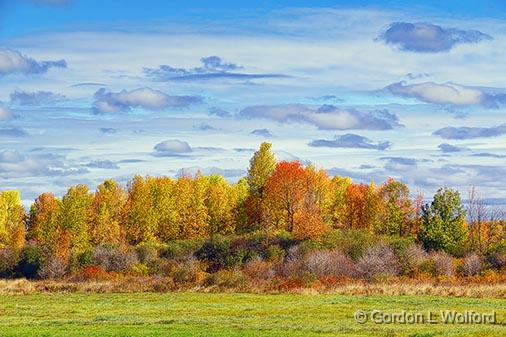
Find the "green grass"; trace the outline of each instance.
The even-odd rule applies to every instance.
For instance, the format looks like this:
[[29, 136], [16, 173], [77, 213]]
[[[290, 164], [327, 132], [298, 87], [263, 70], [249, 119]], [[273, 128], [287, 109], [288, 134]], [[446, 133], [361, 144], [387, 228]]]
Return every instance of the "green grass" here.
[[[420, 337], [443, 336], [506, 336], [506, 299], [482, 299], [424, 296], [369, 296], [315, 295], [272, 295], [181, 293], [160, 294], [150, 293], [115, 294], [57, 294], [44, 293], [27, 295], [0, 296], [0, 336], [213, 336], [354, 336], [405, 336]], [[396, 324], [383, 325], [371, 323], [359, 324], [352, 317], [357, 309], [372, 310], [424, 312], [431, 310], [439, 314], [439, 310], [451, 309], [459, 311], [472, 310], [479, 312], [496, 311], [498, 323], [494, 325]]]

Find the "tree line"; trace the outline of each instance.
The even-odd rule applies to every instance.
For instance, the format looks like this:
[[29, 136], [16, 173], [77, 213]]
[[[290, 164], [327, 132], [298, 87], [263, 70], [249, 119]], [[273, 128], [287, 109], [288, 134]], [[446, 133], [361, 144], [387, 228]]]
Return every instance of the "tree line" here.
[[381, 185], [356, 183], [347, 177], [329, 177], [325, 171], [310, 165], [304, 166], [299, 161], [277, 162], [268, 143], [262, 143], [251, 159], [247, 176], [232, 184], [219, 175], [170, 177], [135, 176], [125, 188], [110, 178], [99, 185], [93, 194], [86, 185], [71, 186], [61, 199], [49, 192], [42, 193], [35, 201], [27, 214], [22, 206], [19, 191], [5, 191], [0, 193], [0, 248], [22, 249], [27, 243], [43, 246], [59, 259], [67, 259], [71, 254], [104, 244], [123, 245], [137, 245], [145, 243], [161, 243], [175, 240], [210, 237], [216, 234], [228, 235], [259, 231], [271, 235], [287, 231], [295, 238], [316, 240], [329, 230], [338, 228], [361, 230], [377, 234], [402, 237], [414, 237], [428, 250], [442, 250], [455, 255], [467, 249], [483, 253], [492, 244], [504, 242], [504, 216], [490, 210], [473, 190], [469, 205], [466, 210], [458, 192], [449, 188], [440, 188], [429, 203], [424, 203], [421, 196], [411, 198], [409, 188], [400, 181], [389, 179]]

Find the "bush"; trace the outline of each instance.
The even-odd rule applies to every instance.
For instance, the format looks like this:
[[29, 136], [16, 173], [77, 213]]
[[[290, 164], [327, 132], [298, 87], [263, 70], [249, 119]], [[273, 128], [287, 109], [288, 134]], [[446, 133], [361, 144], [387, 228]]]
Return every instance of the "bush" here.
[[110, 246], [99, 246], [95, 248], [92, 257], [93, 266], [94, 265], [102, 267], [105, 271], [109, 272], [113, 271], [117, 272], [129, 270], [132, 266], [138, 263], [137, 257], [135, 253], [127, 250], [121, 250], [118, 248]]
[[482, 269], [482, 263], [480, 257], [475, 253], [472, 254], [465, 257], [462, 266], [462, 270], [464, 275], [467, 276], [472, 276], [476, 275], [480, 273]]
[[15, 269], [19, 259], [19, 253], [13, 249], [7, 248], [3, 248], [5, 249], [0, 249], [0, 278], [6, 278], [13, 277], [15, 273]]
[[201, 284], [204, 280], [207, 274], [202, 270], [202, 267], [199, 261], [192, 257], [188, 257], [184, 262], [174, 265], [171, 270], [170, 275], [176, 283], [182, 285], [186, 285], [190, 284], [193, 285], [197, 285]]
[[44, 257], [45, 253], [42, 247], [35, 245], [26, 245], [21, 252], [19, 263], [16, 268], [16, 275], [23, 277], [30, 279], [36, 278], [44, 262]]
[[63, 277], [66, 274], [67, 264], [55, 256], [51, 256], [45, 260], [40, 269], [38, 273], [39, 278], [44, 279], [55, 279]]
[[345, 277], [357, 277], [357, 269], [353, 261], [338, 250], [335, 249], [330, 251], [324, 251], [320, 250], [309, 253], [305, 260], [304, 267], [311, 273], [315, 273], [319, 278], [332, 277], [340, 278]]
[[235, 269], [231, 270], [221, 270], [208, 276], [205, 283], [208, 286], [216, 286], [223, 289], [243, 289], [247, 288], [248, 281], [244, 274], [238, 270]]
[[437, 252], [433, 252], [430, 254], [430, 258], [433, 263], [434, 270], [433, 271], [434, 276], [441, 276], [452, 277], [455, 273], [456, 270], [453, 258], [443, 251], [439, 251]]
[[417, 244], [410, 244], [401, 254], [401, 263], [405, 273], [416, 271], [418, 269], [425, 263], [426, 263], [429, 257], [428, 253], [424, 250], [422, 246]]
[[285, 255], [285, 250], [278, 245], [272, 245], [267, 248], [266, 253], [266, 260], [274, 262], [279, 261], [283, 259]]
[[243, 265], [252, 259], [253, 257], [259, 255], [253, 243], [243, 239], [235, 240], [231, 238], [220, 235], [216, 235], [205, 242], [202, 246], [195, 254], [197, 258], [208, 263], [209, 267], [208, 271], [212, 273], [224, 268], [232, 268]]
[[249, 278], [267, 281], [272, 279], [275, 277], [276, 273], [271, 263], [263, 260], [258, 256], [247, 263], [243, 271]]
[[378, 242], [378, 238], [373, 236], [365, 231], [361, 230], [341, 230], [337, 236], [333, 238], [333, 246], [338, 249], [351, 258], [356, 261], [360, 259], [363, 255], [366, 250], [372, 246], [374, 242]]
[[84, 268], [79, 272], [79, 273], [73, 276], [73, 280], [82, 282], [85, 281], [91, 281], [108, 280], [111, 278], [109, 274], [102, 267], [98, 266], [88, 266]]
[[399, 274], [401, 269], [399, 259], [395, 254], [392, 248], [384, 244], [379, 244], [368, 249], [358, 262], [358, 269], [363, 278], [370, 279], [379, 276], [395, 276]]
[[155, 245], [149, 244], [142, 244], [135, 247], [135, 249], [138, 260], [143, 264], [147, 265], [152, 263], [156, 261], [158, 258], [158, 250]]
[[91, 249], [86, 249], [86, 250], [75, 253], [73, 253], [70, 257], [70, 269], [72, 272], [80, 270], [85, 267], [92, 265], [93, 263], [92, 259], [93, 255], [93, 250]]
[[487, 253], [487, 261], [491, 266], [499, 271], [500, 271], [506, 268], [506, 243], [501, 243], [503, 244], [498, 244], [492, 247]]
[[203, 239], [193, 239], [191, 240], [176, 240], [167, 242], [160, 250], [159, 254], [161, 258], [169, 259], [173, 259], [182, 261], [186, 259], [188, 256], [192, 255], [202, 247], [203, 243]]

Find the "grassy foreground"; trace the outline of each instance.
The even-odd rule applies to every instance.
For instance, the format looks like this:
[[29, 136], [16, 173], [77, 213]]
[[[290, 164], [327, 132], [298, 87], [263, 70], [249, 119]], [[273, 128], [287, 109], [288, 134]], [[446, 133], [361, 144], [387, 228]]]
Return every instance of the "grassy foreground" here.
[[[286, 294], [278, 295], [195, 293], [188, 292], [161, 294], [154, 293], [104, 294], [80, 294], [42, 293], [23, 295], [2, 295], [0, 299], [0, 336], [214, 336], [407, 336], [419, 337], [442, 336], [506, 336], [506, 300], [424, 296], [363, 296]], [[375, 309], [390, 312], [403, 310], [415, 312], [447, 310], [489, 312], [495, 310], [497, 314], [497, 324], [490, 325], [419, 324], [415, 325], [393, 324], [357, 323], [352, 316], [358, 308], [367, 311]]]

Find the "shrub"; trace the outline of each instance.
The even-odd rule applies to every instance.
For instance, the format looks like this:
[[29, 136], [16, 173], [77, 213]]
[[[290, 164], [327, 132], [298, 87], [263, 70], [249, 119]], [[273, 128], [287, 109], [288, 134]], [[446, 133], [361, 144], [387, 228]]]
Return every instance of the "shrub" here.
[[0, 249], [0, 277], [5, 278], [14, 276], [16, 265], [19, 259], [19, 254], [17, 251], [10, 248]]
[[170, 273], [170, 275], [177, 284], [184, 285], [189, 285], [187, 284], [198, 285], [204, 281], [206, 274], [202, 269], [202, 267], [199, 261], [192, 257], [188, 257], [184, 262], [174, 265]]
[[464, 275], [467, 276], [472, 276], [476, 275], [480, 273], [482, 269], [482, 263], [480, 257], [475, 253], [472, 254], [465, 257], [462, 266], [462, 270]]
[[285, 250], [278, 245], [272, 245], [267, 248], [266, 253], [266, 259], [269, 261], [273, 261], [273, 262], [282, 260], [284, 258], [285, 254]]
[[135, 249], [138, 260], [143, 264], [150, 264], [154, 262], [158, 259], [158, 250], [155, 245], [149, 244], [142, 244], [135, 247]]
[[209, 275], [208, 276], [205, 283], [208, 286], [216, 286], [223, 289], [244, 289], [248, 286], [248, 281], [244, 274], [240, 271], [236, 269], [229, 270], [225, 269]]
[[18, 276], [25, 277], [29, 279], [36, 278], [40, 269], [44, 262], [44, 251], [42, 247], [35, 245], [27, 245], [22, 250], [19, 262], [16, 268], [16, 273]]
[[369, 279], [379, 276], [394, 276], [400, 274], [400, 265], [399, 258], [395, 254], [392, 248], [384, 244], [379, 244], [368, 249], [358, 262], [358, 269], [360, 273], [364, 278]]
[[410, 244], [401, 254], [401, 263], [405, 273], [414, 271], [422, 266], [428, 260], [429, 256], [422, 246], [417, 244]]
[[92, 256], [92, 260], [93, 264], [97, 266], [101, 266], [104, 270], [109, 272], [113, 271], [117, 272], [130, 270], [129, 269], [138, 262], [137, 257], [135, 253], [127, 250], [122, 250], [118, 248], [110, 246], [99, 246], [95, 248]]
[[301, 273], [305, 272], [304, 267], [304, 253], [302, 248], [300, 245], [296, 245], [289, 248], [286, 254], [284, 261], [276, 266], [276, 273], [283, 277], [288, 277], [296, 275], [300, 275]]
[[253, 279], [265, 280], [270, 280], [274, 278], [276, 273], [271, 263], [263, 260], [258, 256], [247, 263], [243, 271], [247, 276]]
[[55, 279], [63, 277], [66, 273], [67, 265], [65, 262], [55, 256], [50, 256], [45, 260], [40, 269], [38, 273], [39, 278], [44, 279]]
[[334, 243], [335, 247], [351, 258], [356, 261], [361, 258], [366, 250], [373, 245], [373, 243], [378, 241], [377, 237], [375, 237], [365, 231], [361, 230], [340, 230], [338, 235], [334, 238]]
[[242, 239], [236, 240], [220, 235], [216, 235], [205, 242], [202, 246], [195, 254], [197, 258], [208, 263], [209, 267], [208, 272], [215, 272], [224, 268], [232, 268], [243, 265], [252, 259], [253, 257], [258, 255], [254, 245], [247, 241]]
[[137, 263], [131, 267], [130, 274], [136, 276], [145, 276], [149, 275], [149, 269], [145, 264], [141, 263]]
[[324, 251], [320, 250], [309, 253], [305, 260], [304, 267], [310, 272], [318, 276], [319, 278], [332, 277], [340, 278], [345, 277], [353, 277], [357, 276], [357, 269], [353, 261], [338, 250], [335, 249], [330, 251]]
[[506, 268], [506, 244], [502, 243], [503, 244], [498, 244], [492, 247], [487, 253], [487, 262], [494, 268], [500, 271]]
[[167, 242], [160, 250], [159, 254], [161, 258], [174, 259], [182, 261], [186, 259], [190, 255], [192, 255], [202, 247], [203, 243], [203, 239], [194, 239], [190, 240], [176, 240]]
[[86, 249], [86, 250], [75, 253], [70, 256], [70, 260], [69, 265], [70, 265], [70, 269], [72, 272], [76, 271], [93, 264], [92, 258], [93, 256], [93, 250], [91, 249]]
[[433, 272], [435, 276], [443, 276], [450, 277], [454, 275], [456, 270], [455, 265], [453, 261], [453, 258], [443, 251], [439, 251], [430, 253], [430, 258], [433, 263], [434, 268]]
[[106, 280], [110, 279], [110, 277], [108, 273], [100, 266], [88, 266], [84, 268], [72, 278], [76, 281], [89, 281]]

